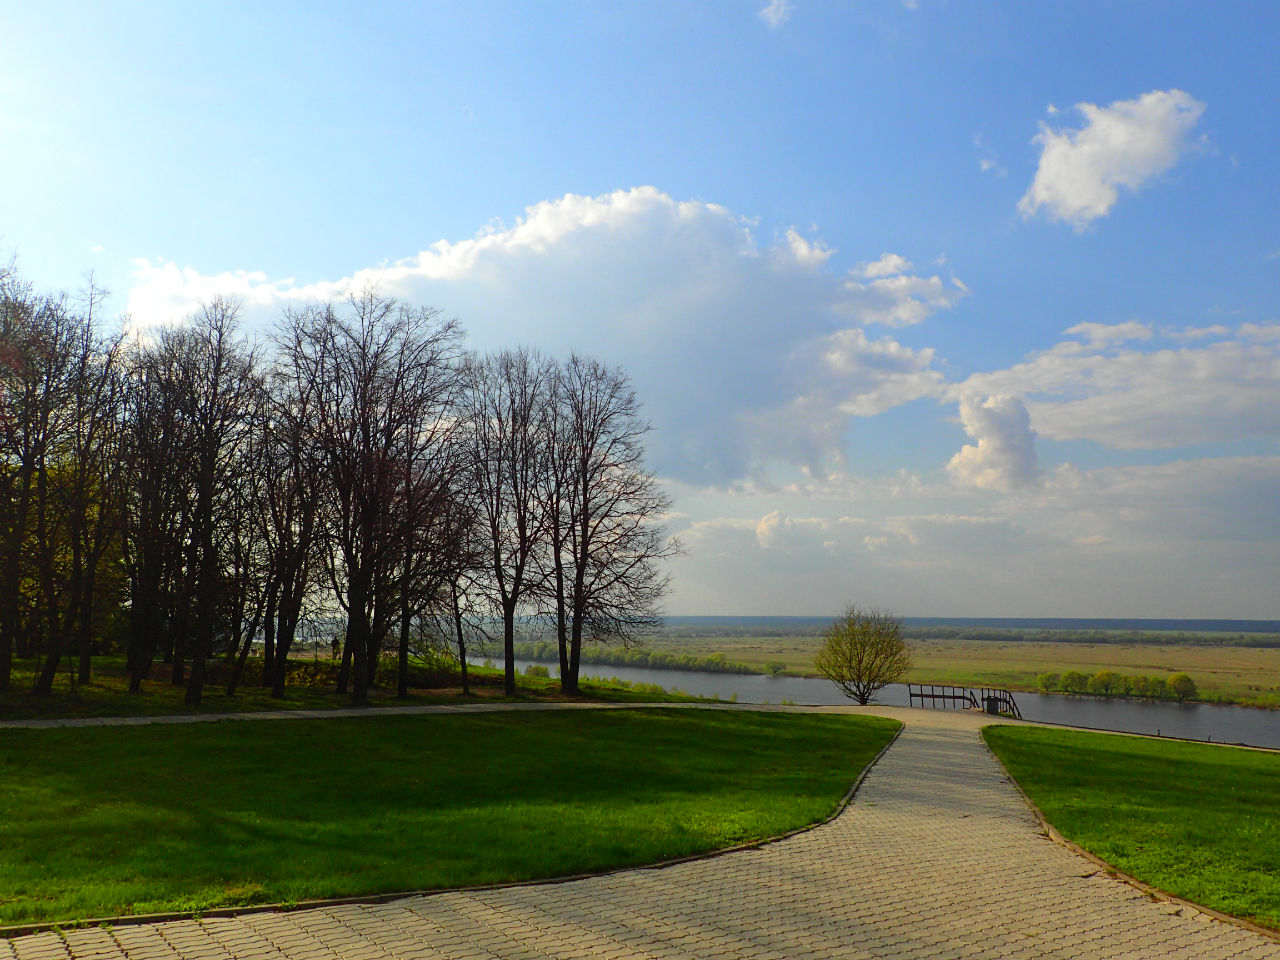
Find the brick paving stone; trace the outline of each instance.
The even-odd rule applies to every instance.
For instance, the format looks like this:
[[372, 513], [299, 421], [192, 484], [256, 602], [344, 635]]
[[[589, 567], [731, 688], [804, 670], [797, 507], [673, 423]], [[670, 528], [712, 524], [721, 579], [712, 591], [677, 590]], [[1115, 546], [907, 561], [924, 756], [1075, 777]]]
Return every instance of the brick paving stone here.
[[1280, 960], [1280, 942], [1194, 910], [1152, 900], [1041, 835], [1036, 818], [979, 740], [980, 717], [960, 712], [854, 708], [847, 711], [896, 716], [908, 726], [866, 779], [854, 801], [834, 822], [767, 846], [659, 869], [640, 869], [581, 881], [414, 897], [388, 904], [354, 905], [227, 918], [28, 936], [0, 942], [0, 960], [411, 960], [617, 960], [678, 958], [762, 960], [1024, 958], [1123, 958], [1127, 960]]

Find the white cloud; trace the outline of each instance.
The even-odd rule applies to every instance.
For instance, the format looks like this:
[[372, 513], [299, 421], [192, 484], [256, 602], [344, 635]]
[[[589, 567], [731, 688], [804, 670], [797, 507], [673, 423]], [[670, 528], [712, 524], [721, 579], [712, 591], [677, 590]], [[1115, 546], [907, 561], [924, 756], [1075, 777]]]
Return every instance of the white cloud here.
[[895, 253], [886, 252], [877, 260], [857, 265], [851, 272], [863, 278], [872, 279], [904, 273], [912, 269], [912, 263], [905, 258]]
[[1089, 346], [1102, 348], [1132, 340], [1149, 340], [1153, 335], [1150, 325], [1135, 321], [1116, 324], [1105, 324], [1093, 322], [1082, 322], [1067, 329], [1065, 333], [1069, 335], [1074, 334], [1083, 337]]
[[1245, 339], [1268, 342], [1280, 341], [1280, 323], [1261, 324], [1245, 323], [1239, 329], [1240, 336]]
[[1034, 485], [1040, 480], [1035, 445], [1035, 436], [1027, 409], [1019, 399], [1011, 396], [996, 395], [983, 402], [972, 396], [961, 397], [959, 411], [963, 428], [977, 444], [964, 446], [949, 462], [947, 469], [957, 483], [982, 489], [1006, 491]]
[[1221, 324], [1215, 324], [1203, 327], [1163, 328], [1160, 334], [1178, 342], [1186, 342], [1211, 338], [1227, 336], [1232, 333], [1231, 328]]
[[1082, 325], [1098, 335], [1086, 343], [1066, 340], [1007, 369], [977, 374], [947, 388], [943, 396], [957, 401], [968, 395], [1012, 394], [1023, 398], [1040, 435], [1055, 440], [1091, 440], [1114, 449], [1152, 449], [1251, 439], [1280, 439], [1280, 325], [1243, 324], [1233, 337], [1175, 349], [1158, 344], [1146, 350], [1129, 334], [1139, 334], [1143, 325]]
[[939, 310], [950, 308], [967, 293], [967, 288], [953, 276], [949, 285], [936, 275], [929, 277], [903, 274], [894, 276], [882, 276], [866, 284], [851, 277], [844, 282], [845, 300], [843, 307], [865, 323], [878, 323], [892, 327], [903, 327], [919, 323]]
[[819, 238], [793, 230], [762, 250], [748, 222], [716, 203], [676, 200], [650, 186], [594, 197], [571, 195], [533, 205], [512, 225], [494, 225], [465, 240], [434, 242], [415, 256], [336, 279], [299, 283], [249, 271], [208, 275], [164, 261], [138, 261], [128, 306], [137, 326], [169, 322], [192, 313], [202, 300], [219, 293], [242, 298], [249, 323], [264, 327], [287, 305], [338, 299], [368, 286], [414, 303], [433, 305], [460, 319], [478, 350], [529, 342], [555, 354], [575, 348], [626, 366], [657, 428], [649, 440], [655, 467], [672, 477], [723, 484], [751, 475], [760, 465], [776, 459], [806, 467], [839, 463], [849, 417], [867, 416], [942, 389], [931, 351], [907, 349], [891, 339], [866, 337], [863, 324], [915, 324], [964, 295], [963, 283], [909, 274], [910, 263], [895, 254], [882, 257], [875, 279], [838, 273], [825, 265], [834, 252]]
[[768, 4], [758, 12], [758, 16], [772, 29], [777, 29], [789, 19], [793, 11], [793, 7], [789, 0], [771, 0]]
[[998, 155], [986, 142], [984, 136], [980, 133], [974, 135], [973, 142], [977, 155], [980, 172], [991, 173], [1001, 178], [1007, 177], [1007, 171], [999, 163]]
[[1085, 122], [1081, 128], [1056, 130], [1043, 123], [1034, 141], [1043, 148], [1035, 178], [1019, 204], [1019, 211], [1027, 218], [1043, 208], [1052, 219], [1070, 223], [1077, 231], [1110, 212], [1122, 188], [1135, 191], [1174, 167], [1191, 145], [1191, 134], [1206, 106], [1179, 89], [1148, 92], [1132, 100], [1116, 101], [1104, 108], [1087, 102], [1075, 105]]
[[790, 357], [787, 366], [796, 393], [789, 402], [757, 414], [751, 420], [752, 432], [762, 460], [766, 451], [790, 463], [803, 467], [811, 477], [826, 478], [846, 470], [845, 435], [851, 418], [872, 417], [920, 398], [938, 396], [944, 388], [943, 375], [933, 368], [934, 354], [932, 349], [913, 350], [889, 338], [872, 339], [860, 328], [851, 328], [802, 343]]
[[808, 241], [793, 227], [787, 230], [786, 235], [789, 252], [796, 262], [816, 267], [824, 265], [835, 251], [820, 240]]

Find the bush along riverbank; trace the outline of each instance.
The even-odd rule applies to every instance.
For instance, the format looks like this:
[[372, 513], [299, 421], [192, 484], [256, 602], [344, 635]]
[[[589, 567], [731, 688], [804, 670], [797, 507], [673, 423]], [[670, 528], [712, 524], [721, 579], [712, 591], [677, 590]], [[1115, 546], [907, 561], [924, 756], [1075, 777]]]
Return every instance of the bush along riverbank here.
[[1197, 699], [1198, 691], [1194, 680], [1183, 671], [1166, 676], [1131, 676], [1108, 670], [1102, 670], [1090, 676], [1078, 671], [1069, 671], [1062, 673], [1042, 673], [1037, 678], [1037, 685], [1041, 693], [1085, 694], [1095, 696], [1163, 700], [1176, 699], [1179, 703]]
[[[585, 664], [737, 674], [779, 674], [785, 671], [785, 664], [780, 662], [767, 664], [762, 668], [728, 659], [722, 652], [700, 657], [689, 655], [672, 654], [639, 648], [584, 646], [580, 660]], [[530, 643], [515, 643], [514, 652], [517, 659], [556, 663], [559, 659], [558, 646], [551, 642]]]

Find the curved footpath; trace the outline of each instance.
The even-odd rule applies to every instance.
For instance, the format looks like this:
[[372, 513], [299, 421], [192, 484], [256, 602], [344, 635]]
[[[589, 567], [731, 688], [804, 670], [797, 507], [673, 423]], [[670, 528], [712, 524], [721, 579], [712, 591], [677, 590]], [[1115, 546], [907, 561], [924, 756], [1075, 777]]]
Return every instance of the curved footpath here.
[[1044, 836], [1033, 813], [978, 738], [985, 718], [964, 713], [896, 708], [834, 708], [902, 718], [907, 728], [871, 771], [846, 812], [824, 826], [765, 846], [657, 869], [636, 869], [578, 881], [421, 896], [378, 905], [351, 905], [272, 913], [38, 934], [0, 942], [0, 960], [36, 958], [267, 960], [374, 960], [378, 958], [728, 958], [1128, 958], [1195, 958], [1280, 958], [1280, 942], [1188, 908], [1153, 900]]

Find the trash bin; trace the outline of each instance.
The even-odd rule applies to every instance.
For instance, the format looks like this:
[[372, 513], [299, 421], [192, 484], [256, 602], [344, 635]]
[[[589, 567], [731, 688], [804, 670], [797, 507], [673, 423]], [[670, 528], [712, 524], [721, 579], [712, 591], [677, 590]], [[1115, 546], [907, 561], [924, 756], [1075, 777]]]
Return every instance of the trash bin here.
[[999, 715], [1000, 711], [1000, 698], [995, 696], [987, 696], [983, 698], [985, 713], [992, 715]]

